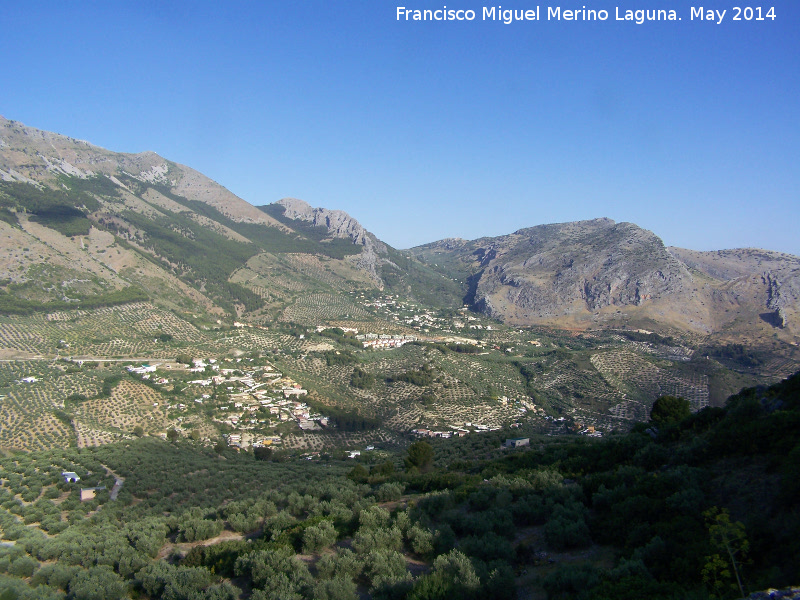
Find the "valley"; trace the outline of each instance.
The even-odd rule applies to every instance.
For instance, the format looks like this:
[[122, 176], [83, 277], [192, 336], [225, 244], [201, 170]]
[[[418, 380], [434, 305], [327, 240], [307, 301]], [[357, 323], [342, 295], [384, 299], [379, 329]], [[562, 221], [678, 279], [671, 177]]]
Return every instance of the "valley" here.
[[0, 118], [0, 598], [195, 598], [199, 599], [334, 598], [676, 598], [734, 597], [733, 579], [715, 534], [721, 528], [744, 532], [759, 555], [730, 567], [747, 571], [757, 589], [796, 582], [797, 538], [797, 374], [800, 369], [800, 258], [756, 248], [701, 252], [667, 247], [651, 231], [605, 218], [525, 228], [504, 236], [473, 240], [447, 239], [406, 250], [393, 249], [341, 210], [315, 208], [294, 197], [256, 208], [201, 174], [151, 153], [121, 154]]

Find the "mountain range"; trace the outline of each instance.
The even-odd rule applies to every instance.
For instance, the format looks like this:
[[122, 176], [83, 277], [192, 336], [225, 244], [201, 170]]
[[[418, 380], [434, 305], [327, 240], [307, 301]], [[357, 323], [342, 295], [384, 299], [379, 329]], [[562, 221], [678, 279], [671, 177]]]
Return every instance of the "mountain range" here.
[[259, 323], [285, 317], [284, 311], [301, 295], [316, 291], [340, 294], [359, 289], [380, 289], [436, 307], [469, 308], [513, 326], [548, 325], [581, 330], [624, 326], [743, 343], [780, 341], [796, 344], [800, 335], [800, 257], [757, 248], [704, 252], [668, 247], [654, 234], [633, 224], [604, 218], [526, 228], [504, 236], [473, 240], [445, 239], [400, 252], [383, 242], [344, 211], [314, 208], [302, 200], [288, 198], [257, 208], [197, 171], [149, 152], [130, 154], [112, 152], [79, 140], [29, 127], [0, 117], [0, 310], [8, 313], [120, 303], [145, 298], [172, 310]]

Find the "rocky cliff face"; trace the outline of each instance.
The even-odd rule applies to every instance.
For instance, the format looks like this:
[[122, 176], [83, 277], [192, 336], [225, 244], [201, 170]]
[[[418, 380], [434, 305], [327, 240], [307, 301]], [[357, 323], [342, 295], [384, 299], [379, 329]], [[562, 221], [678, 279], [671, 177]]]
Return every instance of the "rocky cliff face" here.
[[518, 316], [531, 319], [543, 319], [569, 314], [598, 311], [608, 307], [640, 306], [666, 297], [684, 294], [692, 286], [692, 275], [682, 263], [669, 254], [660, 239], [650, 232], [629, 223], [616, 223], [608, 219], [596, 219], [591, 221], [541, 226], [520, 230], [512, 235], [494, 239], [489, 244], [479, 244], [474, 253], [479, 260], [482, 273], [476, 287], [475, 300], [477, 306], [493, 316], [501, 316], [510, 309]]
[[356, 244], [373, 247], [380, 253], [385, 253], [386, 249], [384, 244], [366, 230], [359, 222], [344, 211], [313, 207], [304, 201], [293, 198], [286, 198], [275, 203], [285, 207], [284, 215], [288, 218], [309, 222], [316, 226], [322, 226], [327, 228], [332, 237], [350, 239]]
[[631, 223], [617, 223], [607, 218], [587, 221], [545, 225], [520, 230], [510, 235], [469, 241], [450, 239], [415, 248], [412, 252], [430, 262], [444, 266], [471, 283], [466, 299], [474, 308], [499, 319], [515, 324], [554, 323], [583, 325], [613, 323], [630, 318], [659, 323], [704, 334], [733, 332], [743, 340], [749, 335], [772, 335], [777, 328], [786, 341], [795, 340], [800, 301], [800, 257], [754, 249], [701, 252], [666, 247], [656, 235]]
[[359, 222], [344, 211], [313, 207], [304, 201], [293, 198], [286, 198], [275, 203], [285, 208], [284, 216], [288, 218], [308, 222], [316, 226], [326, 227], [332, 237], [352, 240], [354, 244], [363, 246], [363, 250], [356, 260], [357, 265], [368, 272], [376, 282], [380, 282], [379, 268], [383, 259], [378, 255], [385, 255], [387, 251], [386, 246], [362, 226]]
[[706, 252], [700, 252], [677, 248], [669, 248], [669, 252], [692, 269], [721, 282], [715, 293], [715, 298], [740, 306], [750, 304], [754, 310], [759, 310], [759, 317], [781, 329], [787, 328], [800, 317], [800, 258], [792, 255], [760, 249], [748, 248]]

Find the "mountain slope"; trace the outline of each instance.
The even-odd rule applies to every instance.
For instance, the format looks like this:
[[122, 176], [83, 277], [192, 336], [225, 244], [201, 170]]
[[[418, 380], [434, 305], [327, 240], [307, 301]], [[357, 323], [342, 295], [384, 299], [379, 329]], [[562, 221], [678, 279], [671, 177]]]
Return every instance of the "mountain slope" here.
[[[215, 182], [193, 169], [167, 160], [152, 152], [130, 154], [113, 152], [93, 145], [88, 142], [33, 128], [0, 117], [0, 179], [7, 182], [13, 181], [53, 185], [63, 176], [84, 180], [103, 175], [111, 182], [124, 189], [125, 185], [118, 177], [121, 173], [146, 184], [165, 186], [178, 195], [208, 204], [235, 221], [278, 226], [277, 222]], [[109, 189], [108, 182], [104, 182], [105, 189]]]
[[[353, 258], [352, 264], [369, 275], [373, 283], [383, 290], [414, 299], [434, 307], [456, 307], [461, 305], [462, 290], [458, 283], [449, 277], [422, 264], [407, 253], [399, 251], [382, 242], [344, 211], [313, 207], [304, 201], [292, 198], [287, 198], [260, 208], [282, 223], [322, 242], [332, 245], [343, 240], [348, 240], [363, 249]], [[315, 230], [324, 232], [323, 237], [315, 237]]]
[[[5, 259], [0, 259], [0, 304], [7, 313], [57, 307], [66, 302], [77, 308], [95, 302], [111, 291], [129, 290], [138, 300], [145, 296], [174, 309], [259, 318], [266, 305], [263, 287], [244, 279], [241, 272], [256, 257], [270, 255], [271, 273], [279, 272], [290, 288], [331, 291], [327, 273], [332, 272], [350, 287], [382, 287], [376, 251], [386, 252], [386, 247], [349, 217], [339, 219], [339, 236], [328, 236], [326, 227], [286, 218], [279, 220], [239, 198], [200, 173], [149, 152], [137, 154], [116, 153], [62, 135], [41, 131], [0, 117], [0, 241]], [[321, 256], [326, 262], [326, 267], [299, 273], [291, 255]], [[292, 294], [277, 290], [268, 296], [277, 312], [292, 301]], [[80, 291], [70, 295], [57, 288], [56, 282], [81, 281]], [[345, 235], [349, 230], [358, 233], [351, 240]]]
[[702, 335], [716, 334], [734, 337], [777, 335], [787, 341], [797, 340], [799, 258], [769, 251], [739, 250], [705, 253], [666, 247], [656, 235], [631, 223], [616, 223], [608, 218], [524, 228], [510, 235], [469, 241], [449, 239], [411, 249], [414, 255], [446, 273], [469, 280], [465, 300], [477, 310], [513, 324], [549, 323], [584, 328], [594, 326], [627, 324], [641, 326], [674, 328]]
[[447, 239], [403, 252], [389, 247], [344, 211], [313, 207], [301, 200], [290, 198], [256, 208], [200, 173], [149, 152], [134, 154], [115, 153], [79, 140], [39, 130], [0, 118], [0, 309], [9, 312], [88, 307], [148, 298], [169, 309], [263, 322], [282, 317], [299, 298], [310, 293], [336, 294], [355, 289], [383, 290], [436, 307], [457, 307], [463, 304], [513, 325], [542, 324], [580, 328], [627, 326], [685, 332], [703, 338], [710, 335], [723, 342], [749, 343], [754, 338], [797, 342], [800, 305], [800, 258], [762, 250], [731, 250], [708, 253], [666, 247], [656, 235], [633, 224], [601, 219], [530, 227], [508, 235], [471, 241]]

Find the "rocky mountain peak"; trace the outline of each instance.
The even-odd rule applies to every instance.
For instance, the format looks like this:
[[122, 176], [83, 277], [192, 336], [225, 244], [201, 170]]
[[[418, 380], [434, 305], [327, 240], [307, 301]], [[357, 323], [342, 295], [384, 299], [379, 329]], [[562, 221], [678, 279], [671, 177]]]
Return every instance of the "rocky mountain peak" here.
[[285, 208], [284, 216], [291, 219], [300, 220], [312, 223], [313, 225], [326, 227], [332, 237], [350, 239], [356, 244], [370, 248], [381, 255], [387, 251], [385, 245], [363, 227], [359, 222], [344, 211], [313, 207], [305, 201], [294, 198], [284, 198], [275, 203]]
[[324, 226], [333, 238], [351, 239], [354, 244], [364, 246], [356, 261], [359, 267], [363, 269], [381, 286], [382, 280], [378, 272], [383, 260], [378, 256], [387, 254], [387, 247], [372, 234], [365, 229], [359, 222], [344, 211], [313, 207], [305, 201], [294, 198], [284, 198], [275, 203], [284, 207], [284, 217], [308, 222], [316, 226]]

